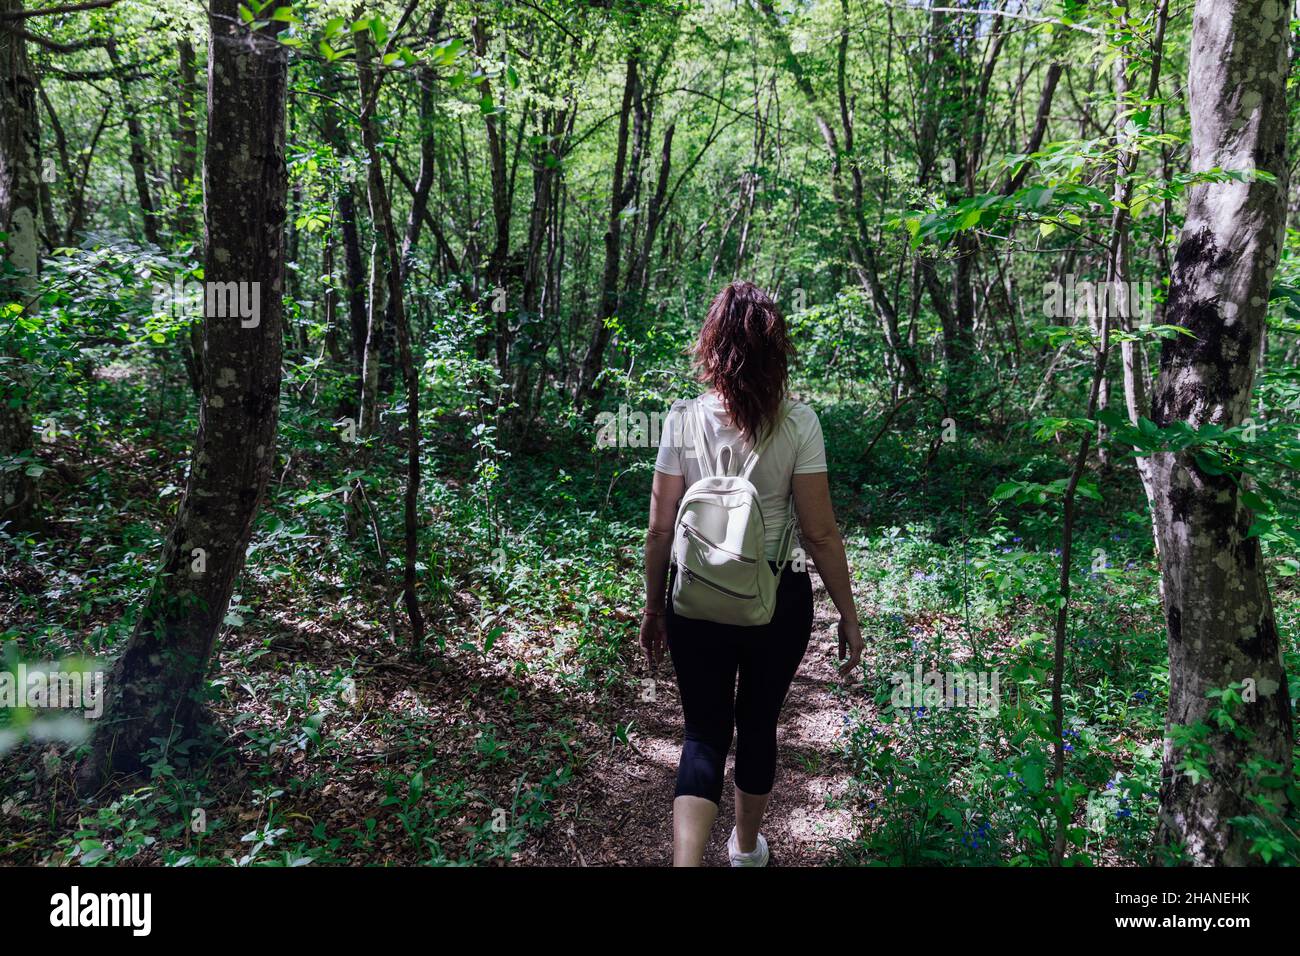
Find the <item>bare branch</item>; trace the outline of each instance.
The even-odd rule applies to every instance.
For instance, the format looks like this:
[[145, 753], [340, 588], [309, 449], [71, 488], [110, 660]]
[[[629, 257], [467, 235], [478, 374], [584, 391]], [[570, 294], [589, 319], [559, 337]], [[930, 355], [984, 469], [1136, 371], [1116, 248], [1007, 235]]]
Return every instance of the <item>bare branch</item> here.
[[0, 20], [19, 20], [42, 16], [76, 12], [113, 6], [119, 0], [85, 0], [85, 2], [65, 4], [50, 7], [12, 11], [0, 12]]

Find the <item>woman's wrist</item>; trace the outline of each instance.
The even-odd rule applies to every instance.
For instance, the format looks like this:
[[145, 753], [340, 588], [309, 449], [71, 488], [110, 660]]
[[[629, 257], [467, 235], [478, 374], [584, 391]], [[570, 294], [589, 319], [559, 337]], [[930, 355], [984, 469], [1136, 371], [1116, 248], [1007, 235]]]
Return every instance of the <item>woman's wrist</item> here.
[[643, 609], [643, 617], [661, 617], [665, 616], [665, 610], [662, 608], [655, 608], [647, 607]]

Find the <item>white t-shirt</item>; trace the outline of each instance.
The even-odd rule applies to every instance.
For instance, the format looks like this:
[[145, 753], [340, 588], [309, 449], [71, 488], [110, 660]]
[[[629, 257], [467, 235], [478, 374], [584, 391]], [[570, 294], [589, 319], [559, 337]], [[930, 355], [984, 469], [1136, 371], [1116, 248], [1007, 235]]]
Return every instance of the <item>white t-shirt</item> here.
[[[807, 404], [786, 399], [783, 406], [787, 411], [780, 428], [762, 452], [750, 478], [758, 493], [765, 526], [766, 555], [769, 560], [780, 561], [778, 553], [781, 536], [792, 513], [791, 479], [794, 474], [809, 474], [827, 471], [823, 433], [817, 414]], [[687, 430], [685, 416], [694, 414], [686, 401], [676, 401], [663, 424], [655, 469], [666, 474], [684, 476], [687, 488], [703, 476], [693, 443], [694, 429]], [[732, 423], [718, 395], [710, 390], [701, 397], [705, 414], [706, 446], [715, 457], [722, 446], [732, 444], [735, 464], [729, 470], [736, 474], [753, 446]]]

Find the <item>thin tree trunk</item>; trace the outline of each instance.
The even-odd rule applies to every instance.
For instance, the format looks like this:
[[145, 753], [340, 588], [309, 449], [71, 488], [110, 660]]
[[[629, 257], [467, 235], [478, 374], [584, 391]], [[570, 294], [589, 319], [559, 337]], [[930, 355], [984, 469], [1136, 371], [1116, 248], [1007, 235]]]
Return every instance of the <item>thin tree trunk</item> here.
[[[195, 50], [189, 40], [182, 37], [177, 43], [178, 62], [177, 77], [177, 151], [173, 174], [173, 189], [175, 193], [175, 207], [173, 213], [173, 229], [178, 236], [193, 235], [196, 226], [191, 194], [195, 180], [198, 158], [198, 141], [195, 105], [195, 91], [197, 87]], [[202, 397], [202, 325], [196, 322], [190, 325], [184, 362], [194, 395]]]
[[[366, 283], [366, 271], [357, 219], [355, 195], [351, 178], [340, 173], [336, 189], [337, 218], [343, 250], [345, 287], [350, 333], [350, 346], [349, 350], [357, 377], [357, 384], [354, 398], [359, 407], [363, 402], [364, 386], [362, 385], [368, 325]], [[326, 100], [322, 115], [323, 138], [330, 146], [341, 169], [350, 154], [347, 133], [339, 121], [338, 107]], [[336, 97], [343, 92], [335, 71], [330, 71], [324, 84]]]
[[[1111, 243], [1108, 253], [1107, 278], [1112, 290], [1119, 292], [1118, 327], [1129, 334], [1135, 330], [1127, 283], [1135, 278], [1130, 272], [1128, 257], [1129, 205], [1133, 187], [1129, 177], [1138, 158], [1135, 150], [1120, 153], [1116, 165], [1116, 184], [1113, 196], [1115, 204], [1110, 231]], [[1142, 413], [1148, 409], [1150, 372], [1145, 343], [1126, 339], [1121, 342], [1122, 381], [1127, 414], [1131, 424], [1137, 425]], [[1156, 15], [1156, 25], [1152, 53], [1152, 62], [1145, 99], [1150, 102], [1157, 95], [1163, 56], [1163, 44], [1168, 12], [1168, 0], [1160, 0]], [[1156, 494], [1150, 458], [1138, 455], [1135, 463], [1153, 521], [1153, 537], [1158, 553], [1159, 535], [1155, 526]], [[1120, 56], [1116, 66], [1117, 108], [1125, 108], [1124, 95], [1127, 91], [1127, 57]], [[1108, 309], [1116, 300], [1109, 295], [1104, 298]]]
[[107, 124], [111, 111], [111, 107], [105, 106], [101, 114], [89, 144], [83, 151], [79, 170], [71, 190], [71, 209], [64, 238], [64, 245], [73, 245], [85, 224], [86, 200], [86, 191], [90, 171], [97, 145]]
[[173, 188], [176, 193], [176, 206], [173, 218], [175, 231], [180, 235], [189, 235], [195, 226], [194, 208], [191, 202], [191, 193], [195, 180], [198, 158], [198, 141], [195, 96], [197, 87], [195, 50], [189, 40], [182, 37], [177, 43], [178, 62], [177, 79], [178, 86], [176, 103], [177, 115], [177, 151], [173, 177]]
[[610, 336], [607, 320], [617, 314], [620, 306], [619, 287], [622, 242], [623, 212], [632, 198], [639, 173], [636, 158], [629, 162], [629, 126], [640, 85], [640, 63], [638, 55], [634, 54], [627, 59], [623, 96], [620, 111], [609, 212], [604, 240], [605, 258], [598, 309], [582, 364], [575, 401], [581, 407], [596, 391], [596, 381], [604, 367], [604, 359]]
[[[360, 119], [362, 137], [368, 160], [368, 190], [371, 218], [380, 234], [376, 247], [374, 275], [380, 274], [379, 262], [383, 264], [382, 272], [387, 278], [387, 290], [398, 342], [399, 359], [406, 389], [407, 421], [407, 479], [404, 503], [405, 551], [403, 594], [412, 634], [412, 647], [417, 650], [422, 646], [424, 625], [416, 588], [416, 565], [418, 554], [418, 498], [420, 478], [420, 453], [419, 386], [411, 349], [410, 332], [401, 283], [401, 258], [378, 145], [379, 137], [374, 118], [379, 89], [372, 65], [374, 51], [369, 32], [356, 32], [358, 76], [362, 108]], [[374, 322], [379, 310], [372, 308], [371, 339], [375, 334]]]
[[117, 54], [116, 41], [110, 40], [105, 48], [117, 76], [119, 88], [122, 98], [122, 108], [125, 115], [130, 146], [129, 161], [132, 170], [139, 203], [143, 217], [143, 226], [146, 239], [155, 245], [159, 243], [158, 217], [149, 185], [149, 173], [143, 129], [131, 95], [129, 81]]
[[[1064, 803], [1065, 788], [1064, 783], [1065, 750], [1064, 723], [1064, 684], [1065, 656], [1071, 589], [1072, 554], [1077, 490], [1087, 463], [1093, 432], [1089, 428], [1081, 438], [1063, 499], [1063, 528], [1058, 593], [1058, 604], [1054, 635], [1054, 659], [1051, 692], [1054, 731], [1053, 780], [1058, 805], [1052, 862], [1059, 867], [1064, 859], [1071, 807]], [[1094, 353], [1094, 366], [1086, 414], [1086, 419], [1093, 420], [1098, 412], [1101, 389], [1109, 354], [1109, 323], [1103, 312], [1099, 329], [1099, 341]]]
[[644, 295], [649, 283], [649, 263], [653, 254], [659, 228], [665, 212], [665, 203], [668, 181], [671, 170], [672, 144], [675, 132], [675, 122], [665, 129], [661, 151], [660, 165], [655, 189], [650, 202], [643, 241], [628, 279], [628, 286]]
[[[484, 117], [488, 149], [493, 225], [493, 243], [488, 265], [488, 289], [507, 289], [506, 263], [509, 252], [510, 216], [504, 134], [500, 114], [493, 112]], [[496, 362], [503, 382], [509, 382], [510, 329], [506, 310], [499, 310], [494, 307], [495, 325], [494, 337]], [[477, 57], [484, 58], [487, 53], [487, 36], [481, 19], [476, 16], [472, 22], [472, 33]], [[484, 97], [491, 100], [492, 92], [491, 82], [484, 78], [480, 88]]]

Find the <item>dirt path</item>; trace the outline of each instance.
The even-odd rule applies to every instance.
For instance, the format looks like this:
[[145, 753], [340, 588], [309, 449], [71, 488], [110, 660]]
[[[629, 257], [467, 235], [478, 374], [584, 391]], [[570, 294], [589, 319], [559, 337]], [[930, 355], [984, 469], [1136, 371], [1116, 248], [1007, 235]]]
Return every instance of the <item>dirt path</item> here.
[[[671, 861], [672, 800], [681, 742], [681, 708], [670, 664], [665, 662], [655, 686], [654, 701], [635, 701], [630, 738], [634, 746], [615, 745], [586, 768], [576, 791], [565, 802], [565, 818], [553, 823], [546, 845], [532, 862], [560, 865], [661, 866]], [[852, 836], [849, 812], [840, 805], [848, 784], [845, 762], [837, 755], [839, 737], [846, 722], [847, 706], [843, 694], [837, 695], [835, 611], [818, 580], [813, 635], [786, 702], [778, 732], [779, 767], [774, 795], [763, 830], [771, 848], [773, 866], [823, 866], [836, 861], [832, 840]], [[706, 865], [727, 866], [725, 845], [734, 819], [732, 791], [733, 752], [728, 761], [722, 808], [704, 859]]]

